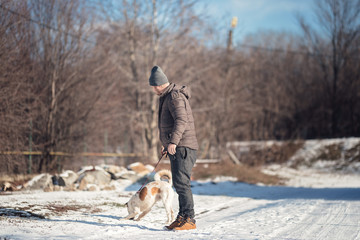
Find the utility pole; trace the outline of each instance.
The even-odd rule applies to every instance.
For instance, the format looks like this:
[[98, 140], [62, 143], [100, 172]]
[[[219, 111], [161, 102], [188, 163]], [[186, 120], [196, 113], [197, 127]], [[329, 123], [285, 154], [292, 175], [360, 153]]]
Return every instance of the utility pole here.
[[233, 31], [237, 24], [238, 20], [238, 18], [237, 17], [233, 17], [231, 23], [231, 27], [228, 34], [227, 50], [228, 55], [232, 49], [232, 39]]
[[[224, 77], [222, 83], [222, 90], [221, 97], [223, 100], [221, 106], [222, 111], [224, 111], [226, 115], [229, 111], [230, 102], [229, 93], [231, 86], [229, 86], [229, 84], [231, 77], [231, 73], [233, 46], [232, 47], [233, 43], [232, 39], [233, 37], [233, 32], [237, 24], [238, 19], [237, 17], [233, 17], [231, 21], [231, 25], [230, 29], [228, 33], [228, 37], [227, 42], [226, 51], [224, 59], [224, 67], [223, 71]], [[218, 136], [217, 142], [220, 143], [225, 137], [223, 137], [221, 132], [222, 127], [215, 127], [215, 136]], [[220, 120], [217, 124], [221, 124]], [[218, 149], [219, 153], [222, 150]], [[220, 148], [220, 144], [218, 144], [219, 148]]]

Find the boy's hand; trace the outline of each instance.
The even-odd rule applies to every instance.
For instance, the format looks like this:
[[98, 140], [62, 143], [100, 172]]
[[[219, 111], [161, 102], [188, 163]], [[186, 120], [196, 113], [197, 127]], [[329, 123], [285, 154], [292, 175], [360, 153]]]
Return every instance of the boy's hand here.
[[163, 147], [165, 146], [162, 146], [161, 151], [161, 155], [167, 154], [167, 150]]
[[169, 154], [174, 155], [176, 152], [176, 147], [178, 147], [174, 144], [171, 143], [169, 144], [167, 149]]

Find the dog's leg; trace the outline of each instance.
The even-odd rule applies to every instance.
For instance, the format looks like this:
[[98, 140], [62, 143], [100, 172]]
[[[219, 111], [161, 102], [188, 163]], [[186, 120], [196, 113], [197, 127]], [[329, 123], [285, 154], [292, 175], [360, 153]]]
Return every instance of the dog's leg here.
[[133, 218], [138, 214], [134, 212], [135, 213], [132, 213], [125, 217], [118, 220], [128, 220]]
[[119, 220], [127, 220], [135, 218], [135, 217], [139, 212], [140, 214], [140, 209], [139, 208], [135, 208], [133, 212], [131, 213], [129, 213], [129, 215]]
[[167, 223], [171, 223], [173, 221], [174, 217], [174, 212], [172, 208], [172, 199], [173, 195], [170, 191], [169, 194], [165, 197], [163, 198], [163, 202], [166, 212], [168, 220]]
[[138, 221], [142, 218], [148, 213], [150, 212], [151, 208], [150, 208], [146, 210], [141, 213], [136, 220], [137, 221]]
[[171, 213], [171, 222], [175, 220], [174, 212], [172, 206], [174, 195], [174, 191], [171, 189], [170, 193], [169, 191], [169, 197], [168, 195], [169, 200], [168, 201], [170, 205]]

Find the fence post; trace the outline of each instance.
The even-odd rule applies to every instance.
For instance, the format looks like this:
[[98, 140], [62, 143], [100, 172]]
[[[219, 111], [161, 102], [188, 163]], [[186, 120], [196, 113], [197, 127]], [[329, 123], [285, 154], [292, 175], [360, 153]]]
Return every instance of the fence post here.
[[[108, 152], [107, 151], [108, 137], [108, 133], [106, 128], [104, 135], [104, 153]], [[106, 166], [107, 164], [107, 158], [105, 156], [104, 160]]]
[[28, 169], [28, 174], [32, 174], [32, 153], [31, 155], [32, 149], [32, 119], [30, 119], [30, 127], [29, 142], [29, 154]]
[[60, 156], [57, 156], [57, 160], [56, 158], [57, 162], [57, 172], [60, 173], [61, 171], [61, 166], [62, 168], [61, 163], [62, 158], [61, 160]]
[[[87, 157], [85, 156], [83, 156], [83, 165], [86, 166], [88, 165]], [[84, 142], [84, 153], [88, 152], [87, 151], [87, 145], [85, 141]]]
[[[83, 166], [87, 166], [88, 164], [87, 157], [85, 156], [83, 156]], [[88, 152], [87, 151], [87, 145], [85, 137], [84, 138], [83, 142], [84, 146], [84, 153]], [[86, 129], [85, 125], [83, 129], [84, 131], [84, 136], [86, 136], [87, 132], [86, 134]]]

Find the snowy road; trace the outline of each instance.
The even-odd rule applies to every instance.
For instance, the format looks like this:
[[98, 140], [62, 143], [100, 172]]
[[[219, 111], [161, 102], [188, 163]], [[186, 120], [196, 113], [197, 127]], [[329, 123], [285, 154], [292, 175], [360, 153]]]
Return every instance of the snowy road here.
[[[45, 215], [47, 219], [34, 219], [4, 216], [0, 217], [0, 236], [7, 239], [152, 239], [299, 239], [360, 239], [360, 188], [306, 188], [262, 186], [224, 181], [216, 183], [208, 182], [204, 183], [194, 182], [193, 190], [196, 207], [197, 230], [182, 232], [171, 232], [163, 230], [165, 219], [165, 211], [161, 204], [157, 204], [149, 214], [140, 222], [117, 220], [126, 215], [127, 211], [121, 204], [127, 202], [131, 193], [137, 186], [121, 191], [81, 192], [59, 192], [47, 193], [41, 192], [0, 196], [0, 208], [21, 209], [31, 212]], [[173, 205], [177, 211], [176, 198]]]
[[[235, 192], [229, 194], [239, 198], [220, 199], [218, 204], [213, 210], [203, 214], [198, 214], [199, 226], [203, 225], [205, 229], [210, 229], [216, 233], [220, 233], [221, 229], [225, 230], [221, 235], [214, 234], [215, 238], [228, 239], [360, 239], [360, 189], [352, 188], [338, 188], [318, 189], [283, 187], [274, 187], [256, 186], [237, 183], [234, 187]], [[210, 189], [214, 192], [229, 192], [231, 185], [229, 188], [230, 183], [219, 183]], [[251, 198], [245, 198], [241, 196], [247, 196]]]
[[244, 206], [228, 208], [218, 215], [203, 217], [199, 217], [199, 227], [213, 231], [214, 237], [220, 239], [359, 239], [360, 219], [360, 202], [335, 201], [317, 200], [297, 199], [295, 200], [287, 200], [265, 201], [257, 200], [239, 201], [235, 204], [241, 204]]

